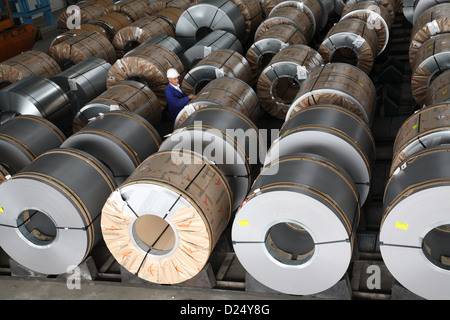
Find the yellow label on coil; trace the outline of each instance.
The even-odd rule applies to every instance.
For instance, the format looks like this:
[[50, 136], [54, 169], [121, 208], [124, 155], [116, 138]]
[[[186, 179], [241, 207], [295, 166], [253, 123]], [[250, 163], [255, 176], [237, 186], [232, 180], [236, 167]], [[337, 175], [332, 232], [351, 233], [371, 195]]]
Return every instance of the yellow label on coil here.
[[442, 95], [446, 95], [448, 91], [448, 89], [445, 89], [442, 93]]
[[418, 123], [416, 123], [413, 127], [413, 129], [416, 129], [418, 127]]
[[242, 226], [248, 226], [249, 225], [249, 221], [247, 220], [239, 220], [239, 225]]
[[395, 229], [396, 228], [404, 230], [407, 230], [408, 226], [408, 224], [406, 223], [401, 222], [397, 221], [395, 225]]
[[361, 87], [364, 87], [363, 83], [361, 82], [359, 83]]
[[0, 208], [0, 212], [3, 213], [4, 213], [4, 209], [1, 207]]

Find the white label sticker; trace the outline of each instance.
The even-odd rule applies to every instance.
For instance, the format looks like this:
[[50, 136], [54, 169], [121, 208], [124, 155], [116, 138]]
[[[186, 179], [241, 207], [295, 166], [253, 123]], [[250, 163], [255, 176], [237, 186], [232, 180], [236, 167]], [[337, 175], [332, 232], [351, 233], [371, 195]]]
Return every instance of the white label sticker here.
[[304, 4], [301, 2], [297, 2], [297, 8], [302, 11], [303, 11], [304, 8]]
[[140, 37], [142, 34], [142, 29], [138, 27], [139, 28], [136, 28], [135, 32], [135, 36], [136, 38], [140, 38]]
[[434, 21], [427, 23], [427, 26], [430, 32], [430, 35], [434, 35], [437, 34], [441, 32], [438, 24], [437, 24], [436, 20], [432, 20]]
[[120, 109], [119, 105], [110, 105], [110, 111], [115, 111], [120, 110]]
[[74, 91], [78, 90], [77, 84], [75, 80], [73, 79], [68, 79], [68, 82], [70, 90]]
[[122, 66], [121, 60], [117, 60], [116, 62], [119, 67], [123, 69], [123, 64]]
[[356, 39], [353, 41], [353, 45], [357, 48], [359, 49], [365, 42], [365, 39], [362, 37], [358, 35]]
[[190, 105], [187, 105], [184, 107], [185, 111], [188, 115], [190, 115], [196, 111], [194, 107], [193, 106], [189, 104]]
[[308, 74], [306, 67], [302, 66], [297, 66], [297, 78], [300, 80], [306, 79]]
[[223, 69], [221, 68], [219, 69], [215, 69], [215, 72], [216, 78], [221, 78], [225, 76], [225, 73]]
[[204, 49], [204, 57], [209, 56], [207, 55], [211, 54], [212, 50], [212, 48], [210, 47], [205, 46]]

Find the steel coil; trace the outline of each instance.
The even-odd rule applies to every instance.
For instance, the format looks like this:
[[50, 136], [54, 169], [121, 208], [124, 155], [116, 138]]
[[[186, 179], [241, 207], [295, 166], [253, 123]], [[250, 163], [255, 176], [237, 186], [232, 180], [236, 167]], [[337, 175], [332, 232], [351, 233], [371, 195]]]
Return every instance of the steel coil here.
[[80, 109], [75, 116], [73, 122], [73, 132], [77, 132], [99, 116], [108, 112], [119, 110], [132, 112], [148, 121], [153, 126], [160, 124], [162, 113], [160, 103], [155, 93], [142, 83], [130, 80], [124, 80], [111, 87]]
[[135, 113], [127, 111], [109, 111], [90, 122], [83, 128], [69, 137], [62, 143], [61, 148], [72, 148], [86, 152], [93, 156], [107, 166], [111, 172], [117, 185], [121, 185], [136, 168], [141, 163], [149, 156], [158, 151], [161, 141], [159, 134], [150, 123]]
[[0, 183], [6, 180], [6, 176], [11, 176], [19, 172], [28, 165], [35, 159], [43, 153], [52, 149], [59, 148], [66, 138], [64, 134], [54, 125], [49, 121], [37, 116], [31, 115], [19, 115], [7, 121], [0, 126]]
[[325, 157], [346, 171], [354, 182], [359, 195], [361, 207], [365, 202], [370, 189], [372, 172], [375, 158], [375, 141], [369, 127], [365, 122], [351, 112], [338, 106], [330, 105], [316, 105], [303, 110], [284, 123], [279, 134], [280, 138], [273, 142], [265, 158], [265, 166], [281, 157], [298, 153], [310, 153]]
[[412, 94], [417, 104], [421, 107], [425, 102], [428, 89], [436, 76], [450, 68], [450, 34], [440, 34], [431, 38], [423, 44], [417, 53], [415, 63], [415, 65], [412, 70], [411, 85]]
[[230, 0], [240, 11], [245, 21], [246, 29], [245, 38], [241, 40], [244, 43], [253, 38], [255, 32], [258, 26], [259, 26], [263, 19], [261, 6], [259, 0]]
[[2, 118], [7, 114], [16, 115], [33, 115], [44, 118], [56, 125], [65, 133], [68, 128], [68, 124], [73, 116], [74, 111], [67, 95], [62, 89], [51, 80], [41, 77], [31, 76], [15, 83], [0, 91], [0, 109], [3, 113]]
[[72, 106], [74, 110], [78, 110], [91, 100], [95, 98], [106, 90], [106, 80], [111, 64], [100, 58], [91, 57], [78, 63], [72, 67], [51, 78], [51, 80], [59, 86], [68, 96], [71, 101]]
[[107, 8], [108, 13], [115, 12], [119, 12], [128, 16], [133, 23], [146, 15], [145, 14], [147, 7], [147, 2], [142, 0], [119, 0], [112, 5]]
[[186, 281], [197, 275], [206, 264], [217, 241], [227, 225], [231, 215], [231, 192], [224, 176], [209, 160], [195, 153], [187, 151], [183, 154], [183, 161], [179, 159], [178, 151], [162, 151], [152, 155], [142, 163], [123, 185], [111, 194], [103, 208], [101, 218], [103, 238], [110, 252], [120, 265], [131, 273], [149, 282], [163, 284], [174, 284]]
[[309, 154], [284, 156], [263, 169], [253, 184], [250, 192], [236, 214], [232, 227], [233, 248], [239, 260], [248, 273], [259, 282], [272, 289], [286, 294], [308, 295], [324, 291], [337, 283], [345, 273], [351, 260], [355, 237], [355, 229], [359, 222], [360, 209], [359, 196], [350, 177], [341, 169], [325, 158]]
[[380, 55], [385, 49], [389, 41], [390, 31], [392, 21], [388, 11], [385, 7], [379, 4], [374, 1], [366, 1], [362, 2], [356, 3], [350, 7], [344, 7], [342, 16], [340, 20], [351, 19], [355, 18], [366, 22], [368, 28], [374, 29], [377, 35], [378, 44], [377, 51], [377, 55]]
[[[158, 44], [171, 50], [172, 51], [181, 59], [183, 58], [183, 48], [182, 48], [180, 43], [174, 38], [170, 36], [164, 35], [157, 35], [142, 43], [142, 45]], [[127, 52], [124, 56], [131, 55], [133, 55], [133, 50]]]
[[449, 203], [447, 198], [450, 182], [449, 170], [446, 169], [450, 160], [450, 150], [447, 146], [426, 149], [411, 156], [400, 163], [400, 170], [391, 176], [387, 183], [384, 196], [384, 215], [381, 222], [379, 238], [382, 257], [389, 271], [398, 282], [412, 292], [426, 299], [450, 299], [449, 289], [450, 282], [448, 258], [450, 254], [448, 250]]
[[[393, 21], [394, 21], [396, 13], [396, 1], [394, 0], [370, 0], [375, 2], [380, 5], [385, 7], [389, 13], [392, 22]], [[347, 12], [343, 10], [346, 8], [346, 10], [352, 8], [356, 3], [365, 2], [369, 0], [349, 0], [342, 3], [345, 5], [342, 8], [342, 12], [338, 15], [345, 15]]]
[[61, 72], [61, 69], [54, 59], [45, 53], [34, 50], [29, 50], [0, 63], [0, 88], [3, 88], [11, 84], [21, 80], [29, 76], [41, 76], [45, 78], [49, 78]]
[[415, 65], [416, 56], [422, 45], [432, 37], [439, 34], [450, 32], [450, 3], [444, 3], [442, 4], [438, 4], [426, 10], [416, 19], [411, 32], [411, 37], [409, 49], [409, 59], [411, 68]]
[[325, 63], [332, 62], [342, 62], [354, 65], [368, 74], [371, 72], [375, 59], [378, 53], [378, 39], [377, 34], [374, 29], [368, 28], [366, 22], [358, 19], [346, 19], [340, 21], [330, 29], [319, 47], [318, 51], [323, 58]]
[[183, 10], [178, 8], [167, 8], [155, 14], [155, 16], [159, 17], [167, 21], [172, 26], [173, 30], [173, 34], [175, 35], [175, 31], [177, 23], [180, 17], [183, 12]]
[[256, 94], [250, 85], [239, 79], [228, 77], [213, 79], [198, 93], [196, 97], [189, 102], [178, 114], [174, 122], [174, 129], [178, 128], [183, 122], [186, 119], [197, 110], [210, 106], [222, 106], [234, 109], [246, 116], [252, 121], [256, 123], [258, 121], [260, 113], [260, 104]]
[[412, 24], [414, 25], [418, 19], [420, 15], [426, 11], [428, 9], [436, 5], [449, 2], [450, 1], [444, 0], [432, 0], [434, 1], [428, 0], [417, 0], [417, 1], [414, 6], [413, 17]]
[[133, 80], [141, 82], [151, 89], [158, 97], [162, 110], [166, 107], [167, 103], [165, 93], [165, 89], [168, 82], [166, 75], [166, 71], [171, 67], [176, 68], [178, 72], [182, 75], [184, 74], [184, 67], [179, 57], [170, 49], [159, 44], [150, 44], [139, 46], [126, 56], [118, 60], [110, 69], [108, 74], [107, 85], [108, 90], [112, 86], [124, 80]]
[[213, 52], [204, 58], [193, 68], [186, 74], [181, 83], [181, 88], [188, 94], [192, 93], [196, 94], [200, 92], [202, 88], [212, 80], [223, 77], [232, 77], [237, 78], [247, 83], [250, 83], [252, 77], [250, 67], [245, 58], [239, 53], [235, 51], [226, 49], [227, 50], [219, 50]]
[[243, 48], [241, 43], [234, 34], [223, 30], [215, 30], [210, 33], [203, 38], [194, 45], [185, 51], [183, 55], [183, 61], [187, 71], [194, 67], [197, 63], [207, 56], [212, 52], [220, 50], [229, 49], [237, 52], [243, 55]]
[[[96, 18], [106, 15], [108, 12], [105, 6], [101, 4], [97, 3], [93, 1], [78, 1], [77, 5], [79, 12], [79, 18], [80, 24], [85, 24]], [[67, 25], [67, 19], [74, 13], [66, 10], [59, 15], [56, 25], [59, 32], [62, 33], [68, 31], [69, 29]]]
[[226, 0], [203, 0], [202, 2], [190, 7], [183, 12], [178, 21], [176, 29], [176, 38], [181, 44], [186, 51], [189, 48], [199, 41], [210, 32], [216, 30], [223, 30], [232, 33], [241, 41], [245, 39], [246, 27], [245, 20], [239, 8], [230, 1]]
[[116, 61], [116, 55], [114, 47], [108, 39], [96, 32], [84, 32], [61, 43], [59, 43], [50, 48], [49, 53], [52, 58], [60, 65], [62, 70], [67, 69], [76, 64], [91, 57], [94, 57], [102, 59], [112, 64]]
[[179, 9], [183, 11], [187, 9], [197, 3], [197, 1], [185, 0], [165, 0], [163, 1], [156, 1], [148, 4], [146, 11], [146, 15], [149, 16], [156, 14], [161, 11], [166, 9], [167, 8], [174, 8]]
[[139, 45], [158, 35], [165, 35], [173, 37], [175, 36], [174, 29], [168, 21], [158, 16], [148, 16], [142, 18], [119, 30], [115, 35], [112, 43], [116, 51], [116, 56], [119, 58], [123, 57], [126, 53], [135, 48]]
[[121, 29], [127, 26], [132, 23], [132, 20], [126, 15], [122, 13], [118, 12], [111, 12], [90, 22], [90, 24], [101, 27], [106, 33], [110, 41], [113, 41], [115, 34]]
[[288, 110], [302, 83], [308, 76], [313, 69], [323, 64], [322, 58], [318, 52], [306, 45], [290, 45], [283, 49], [274, 56], [269, 64], [262, 72], [258, 79], [257, 86], [257, 94], [263, 108], [271, 115], [280, 119], [284, 119]]
[[313, 105], [324, 104], [331, 104], [340, 106], [353, 112], [370, 126], [372, 122], [375, 110], [376, 102], [376, 92], [374, 84], [367, 74], [358, 68], [349, 64], [341, 63], [329, 63], [312, 71], [308, 77], [303, 83], [297, 95], [293, 101], [286, 115], [286, 120], [289, 120], [298, 111]]
[[106, 167], [87, 153], [75, 150], [58, 148], [48, 151], [35, 159], [32, 163], [0, 185], [0, 202], [4, 212], [0, 218], [0, 245], [10, 257], [23, 266], [36, 272], [53, 275], [65, 273], [72, 270], [86, 258], [96, 244], [101, 240], [100, 217], [101, 210], [107, 198], [114, 190], [116, 186]]
[[435, 104], [447, 102], [450, 103], [450, 70], [447, 70], [435, 78], [432, 82], [427, 92], [426, 103], [427, 106], [435, 105]]
[[106, 30], [100, 25], [93, 24], [89, 23], [84, 24], [80, 25], [80, 28], [72, 29], [58, 35], [53, 39], [49, 47], [50, 48], [57, 44], [61, 43], [75, 36], [84, 32], [96, 32], [104, 36], [109, 40], [111, 40]]

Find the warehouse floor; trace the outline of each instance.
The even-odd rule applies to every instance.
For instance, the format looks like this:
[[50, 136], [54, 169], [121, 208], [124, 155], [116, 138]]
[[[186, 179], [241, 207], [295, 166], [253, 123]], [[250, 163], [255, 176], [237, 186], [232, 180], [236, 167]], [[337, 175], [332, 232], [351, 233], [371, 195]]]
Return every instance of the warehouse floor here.
[[[315, 299], [376, 300], [392, 300], [421, 299], [405, 289], [395, 281], [383, 264], [377, 243], [379, 223], [382, 215], [382, 197], [392, 155], [392, 145], [398, 129], [403, 122], [414, 110], [414, 106], [408, 84], [410, 75], [407, 50], [411, 25], [404, 19], [402, 15], [398, 14], [389, 49], [377, 62], [372, 74], [376, 82], [379, 108], [372, 129], [377, 145], [377, 162], [374, 169], [370, 199], [362, 209], [362, 215], [357, 239], [358, 243], [353, 262], [344, 278], [337, 285], [326, 292], [312, 296], [299, 296], [280, 294], [258, 285], [244, 270], [232, 252], [228, 234], [222, 236], [222, 246], [216, 248], [209, 265], [193, 282], [184, 286], [161, 286], [149, 284], [127, 276], [111, 258], [107, 256], [107, 249], [101, 246], [93, 256], [94, 271], [86, 264], [88, 270], [79, 287], [71, 288], [74, 284], [73, 278], [58, 277], [30, 274], [18, 267], [11, 264], [5, 253], [0, 253], [0, 299], [51, 300], [124, 300], [305, 300]], [[34, 21], [41, 29], [42, 39], [36, 42], [33, 49], [47, 52], [51, 42], [58, 33], [55, 26], [45, 26], [43, 19], [39, 18]], [[381, 267], [383, 280], [381, 289], [373, 290], [366, 287], [367, 275], [364, 268], [374, 263]], [[262, 120], [260, 127], [279, 127], [282, 123], [266, 115]], [[56, 22], [61, 10], [54, 12]], [[161, 134], [166, 134], [169, 126], [163, 128]]]

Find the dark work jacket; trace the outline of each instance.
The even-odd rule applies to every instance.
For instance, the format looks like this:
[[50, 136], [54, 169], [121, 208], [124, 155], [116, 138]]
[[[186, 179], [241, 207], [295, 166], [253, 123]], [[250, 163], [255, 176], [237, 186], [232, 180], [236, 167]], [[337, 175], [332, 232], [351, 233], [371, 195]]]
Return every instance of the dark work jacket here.
[[183, 108], [190, 100], [184, 91], [181, 89], [182, 92], [179, 91], [169, 83], [165, 89], [165, 93], [167, 101], [167, 106], [172, 120], [173, 122], [176, 118], [178, 114]]

